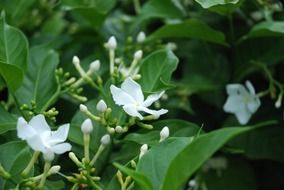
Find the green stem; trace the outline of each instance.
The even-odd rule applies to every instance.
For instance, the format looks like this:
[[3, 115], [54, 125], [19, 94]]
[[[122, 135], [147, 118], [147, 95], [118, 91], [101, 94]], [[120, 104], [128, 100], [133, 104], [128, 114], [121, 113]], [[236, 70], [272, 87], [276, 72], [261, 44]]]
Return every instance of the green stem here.
[[27, 166], [23, 171], [21, 175], [24, 177], [28, 175], [34, 165], [37, 160], [39, 155], [40, 155], [40, 152], [39, 151], [35, 151], [33, 154], [33, 155], [30, 161]]
[[96, 190], [102, 190], [102, 188], [94, 182], [90, 176], [89, 175], [87, 176], [89, 183], [89, 185]]
[[134, 7], [136, 14], [139, 14], [141, 12], [141, 8], [140, 1], [138, 0], [133, 0], [134, 6]]
[[84, 134], [84, 153], [85, 161], [88, 162], [90, 161], [89, 150], [90, 138], [90, 134]]
[[48, 173], [51, 166], [51, 162], [50, 161], [46, 161], [44, 166], [44, 170], [43, 175], [42, 174], [41, 180], [38, 187], [40, 189], [42, 189], [44, 186]]
[[94, 156], [90, 163], [91, 166], [93, 166], [99, 157], [101, 153], [102, 153], [105, 148], [105, 146], [104, 145], [100, 145], [98, 150]]

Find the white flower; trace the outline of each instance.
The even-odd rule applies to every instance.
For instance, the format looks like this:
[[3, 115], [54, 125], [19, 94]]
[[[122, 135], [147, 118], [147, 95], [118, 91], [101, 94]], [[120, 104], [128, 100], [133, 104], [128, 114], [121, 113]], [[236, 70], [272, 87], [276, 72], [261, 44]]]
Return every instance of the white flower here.
[[255, 94], [255, 90], [252, 84], [248, 81], [246, 81], [246, 87], [245, 89], [244, 85], [238, 84], [230, 84], [226, 86], [226, 91], [229, 96], [223, 108], [225, 112], [227, 112], [235, 114], [240, 124], [246, 124], [249, 120], [253, 113], [255, 113], [260, 106], [261, 104], [259, 97]]
[[112, 50], [116, 49], [117, 45], [117, 42], [115, 37], [113, 36], [111, 36], [108, 40], [106, 44], [105, 42], [105, 48], [110, 49], [108, 50]]
[[96, 60], [92, 62], [89, 67], [90, 71], [93, 72], [97, 71], [101, 68], [100, 67], [101, 64], [99, 60]]
[[146, 34], [142, 31], [141, 30], [138, 34], [136, 39], [138, 43], [140, 43], [144, 42], [146, 38]]
[[83, 133], [84, 134], [89, 134], [93, 131], [93, 127], [92, 122], [89, 118], [85, 120], [84, 121], [81, 126], [81, 130]]
[[136, 61], [137, 59], [137, 61], [141, 59], [143, 55], [143, 51], [141, 50], [139, 50], [135, 52], [133, 56]]
[[107, 106], [104, 100], [100, 100], [97, 104], [96, 107], [97, 111], [101, 112], [105, 112], [107, 110]]
[[58, 154], [62, 154], [66, 152], [71, 150], [71, 146], [69, 143], [65, 143], [63, 142], [67, 139], [69, 128], [69, 124], [66, 124], [61, 126], [55, 131], [51, 131], [51, 130], [44, 117], [42, 114], [38, 114], [40, 115], [34, 116], [27, 124], [27, 121], [22, 117], [19, 118], [17, 124], [17, 136], [23, 140], [26, 140], [28, 144], [33, 150], [42, 152], [47, 160], [52, 160], [54, 156], [53, 157], [54, 153]]
[[141, 91], [141, 86], [130, 78], [128, 78], [122, 83], [121, 88], [119, 88], [113, 85], [112, 84], [110, 88], [112, 96], [116, 104], [120, 106], [123, 106], [124, 111], [131, 116], [136, 117], [137, 117], [142, 120], [143, 116], [138, 111], [142, 111], [155, 116], [157, 117], [168, 112], [169, 111], [165, 109], [155, 110], [148, 109], [149, 105], [150, 106], [161, 97], [164, 93], [164, 90], [160, 93], [155, 94], [148, 96], [146, 100], [144, 100], [144, 96], [142, 90]]
[[165, 139], [169, 137], [170, 131], [169, 133], [169, 128], [167, 126], [163, 127], [163, 128], [160, 132], [160, 142], [164, 141]]
[[148, 150], [148, 145], [147, 144], [143, 144], [140, 148], [140, 150], [139, 159], [143, 158], [141, 157], [144, 156], [145, 152], [146, 154]]
[[83, 105], [85, 104], [80, 104], [79, 107], [81, 112], [86, 113], [88, 110], [87, 106]]
[[101, 144], [105, 146], [109, 144], [110, 144], [111, 140], [111, 138], [109, 134], [105, 134], [107, 135], [102, 136], [100, 142], [101, 140]]

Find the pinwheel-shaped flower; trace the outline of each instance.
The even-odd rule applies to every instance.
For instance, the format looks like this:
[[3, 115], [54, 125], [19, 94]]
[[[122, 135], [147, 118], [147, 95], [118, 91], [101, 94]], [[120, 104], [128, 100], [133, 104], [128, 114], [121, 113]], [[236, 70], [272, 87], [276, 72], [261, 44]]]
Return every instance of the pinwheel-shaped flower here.
[[42, 153], [48, 157], [50, 157], [50, 154], [61, 154], [67, 151], [71, 151], [71, 146], [69, 143], [65, 143], [63, 142], [67, 139], [69, 128], [69, 124], [66, 124], [61, 126], [55, 131], [51, 131], [51, 130], [45, 119], [43, 115], [39, 114], [40, 115], [34, 116], [27, 124], [27, 121], [22, 117], [19, 118], [17, 124], [17, 136], [23, 140], [26, 140], [28, 144], [33, 150], [42, 152]]
[[140, 85], [134, 81], [129, 77], [122, 83], [121, 88], [119, 88], [113, 85], [112, 84], [110, 88], [112, 96], [116, 104], [120, 106], [123, 106], [124, 111], [131, 116], [136, 117], [137, 117], [142, 120], [143, 116], [139, 113], [140, 111], [145, 112], [154, 116], [157, 117], [168, 112], [166, 109], [154, 110], [147, 108], [150, 106], [161, 97], [164, 93], [164, 90], [160, 93], [149, 95], [146, 100], [144, 100], [144, 96]]
[[235, 114], [240, 124], [246, 124], [249, 120], [253, 113], [255, 113], [260, 106], [261, 104], [259, 97], [255, 94], [255, 90], [251, 82], [247, 81], [245, 82], [246, 87], [240, 84], [230, 84], [226, 86], [226, 91], [229, 96], [223, 108], [225, 112], [227, 112]]

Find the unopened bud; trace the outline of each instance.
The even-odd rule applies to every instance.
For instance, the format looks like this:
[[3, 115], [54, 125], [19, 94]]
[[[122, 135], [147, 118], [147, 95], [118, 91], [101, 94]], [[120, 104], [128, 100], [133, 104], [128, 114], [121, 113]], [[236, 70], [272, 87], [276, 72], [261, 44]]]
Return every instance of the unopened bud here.
[[50, 162], [54, 159], [55, 155], [54, 152], [50, 151], [52, 150], [47, 150], [43, 155], [45, 161], [49, 161]]
[[148, 145], [147, 144], [143, 144], [140, 149], [139, 159], [141, 159], [141, 158], [148, 150]]
[[87, 105], [86, 107], [84, 104], [80, 104], [79, 108], [80, 106], [80, 111], [84, 113], [88, 111]]
[[278, 97], [276, 103], [275, 101], [275, 106], [276, 108], [280, 108], [281, 107], [283, 94], [281, 92]]
[[168, 139], [169, 133], [169, 128], [166, 126], [161, 130], [160, 135], [160, 142], [164, 141], [167, 137]]
[[100, 64], [101, 64], [99, 60], [94, 60], [96, 61], [93, 61], [90, 65], [89, 69], [93, 72], [98, 71], [100, 68]]
[[141, 59], [143, 55], [143, 51], [141, 50], [139, 50], [135, 52], [134, 55], [134, 59], [138, 61], [139, 60]]
[[89, 118], [85, 120], [84, 121], [81, 126], [81, 130], [83, 133], [84, 134], [89, 134], [93, 131], [93, 127], [92, 122]]
[[108, 126], [107, 129], [108, 133], [113, 134], [115, 133], [115, 129], [111, 127]]
[[116, 126], [115, 129], [116, 132], [119, 133], [123, 133], [124, 131], [124, 129], [120, 126]]
[[117, 42], [115, 37], [113, 36], [111, 36], [105, 45], [106, 48], [110, 50], [112, 50], [116, 49], [117, 45]]
[[61, 167], [62, 166], [56, 165], [54, 166], [53, 166], [49, 169], [48, 174], [48, 175], [52, 175], [58, 173], [60, 171]]
[[81, 166], [81, 163], [77, 157], [74, 152], [69, 152], [69, 154], [68, 155], [71, 160], [79, 167]]
[[138, 33], [137, 38], [138, 39], [136, 39], [138, 43], [141, 43], [145, 41], [146, 37], [145, 33], [142, 31]]
[[101, 143], [102, 145], [106, 145], [110, 144], [111, 138], [109, 137], [111, 136], [107, 134], [105, 135], [101, 138]]
[[101, 112], [105, 112], [107, 110], [107, 106], [104, 100], [100, 100], [97, 104], [96, 107], [97, 111]]
[[73, 57], [72, 61], [75, 66], [80, 64], [80, 60], [77, 56], [73, 56]]

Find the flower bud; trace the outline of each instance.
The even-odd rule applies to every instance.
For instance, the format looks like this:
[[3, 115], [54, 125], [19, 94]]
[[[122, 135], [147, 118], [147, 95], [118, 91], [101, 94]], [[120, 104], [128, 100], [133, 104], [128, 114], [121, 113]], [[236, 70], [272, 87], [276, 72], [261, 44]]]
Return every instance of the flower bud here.
[[102, 136], [101, 140], [101, 144], [104, 145], [108, 145], [109, 144], [111, 140], [110, 135], [106, 134], [107, 135]]
[[96, 107], [97, 111], [101, 112], [105, 112], [107, 110], [107, 106], [104, 100], [100, 100], [97, 104]]
[[88, 111], [87, 105], [86, 107], [84, 104], [80, 104], [79, 108], [80, 106], [80, 111], [84, 113]]
[[43, 155], [45, 161], [49, 161], [50, 162], [54, 159], [55, 155], [54, 152], [50, 151], [52, 150], [47, 150]]
[[108, 41], [105, 45], [106, 48], [110, 50], [112, 50], [116, 49], [117, 45], [117, 42], [115, 37], [113, 36], [111, 36]]
[[139, 159], [141, 159], [141, 158], [148, 150], [148, 145], [147, 144], [143, 144], [140, 149]]
[[120, 126], [116, 126], [115, 129], [116, 132], [119, 133], [123, 133], [124, 131], [124, 129]]
[[100, 68], [100, 64], [101, 64], [99, 60], [97, 60], [93, 61], [90, 65], [89, 70], [90, 68], [90, 71], [94, 72], [99, 70]]
[[160, 132], [160, 142], [161, 142], [167, 138], [168, 138], [169, 134], [169, 129], [166, 125]]
[[146, 37], [145, 33], [142, 31], [141, 30], [138, 34], [136, 39], [138, 43], [141, 43], [145, 41]]
[[62, 167], [58, 165], [54, 165], [56, 166], [53, 166], [49, 169], [48, 174], [49, 175], [55, 174], [59, 172], [61, 168]]
[[80, 60], [77, 56], [73, 56], [73, 57], [72, 61], [75, 66], [80, 64]]
[[134, 55], [134, 59], [138, 61], [139, 60], [141, 59], [143, 55], [143, 51], [141, 50], [139, 50], [135, 52]]
[[276, 108], [280, 108], [281, 107], [283, 94], [281, 92], [278, 97], [276, 103], [275, 101], [275, 106]]
[[89, 134], [93, 131], [93, 127], [92, 122], [89, 118], [85, 120], [84, 121], [81, 126], [81, 130], [83, 133], [84, 134]]
[[193, 179], [189, 181], [188, 184], [189, 187], [195, 187], [196, 185], [196, 181]]

